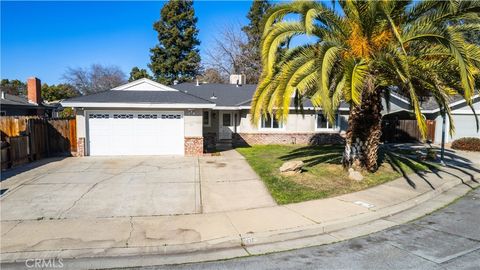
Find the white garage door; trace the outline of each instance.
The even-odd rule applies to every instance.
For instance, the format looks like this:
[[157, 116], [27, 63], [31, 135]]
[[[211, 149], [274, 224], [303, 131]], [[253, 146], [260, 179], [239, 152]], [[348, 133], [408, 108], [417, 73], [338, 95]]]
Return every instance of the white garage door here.
[[88, 140], [89, 154], [93, 156], [98, 155], [184, 155], [184, 120], [183, 113], [179, 112], [88, 112], [88, 129], [89, 135]]

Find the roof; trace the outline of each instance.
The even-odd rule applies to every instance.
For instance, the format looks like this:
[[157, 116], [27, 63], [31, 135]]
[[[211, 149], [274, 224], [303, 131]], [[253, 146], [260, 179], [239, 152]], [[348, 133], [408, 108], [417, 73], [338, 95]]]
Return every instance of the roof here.
[[[238, 106], [243, 105], [248, 102], [248, 106], [255, 91], [257, 85], [250, 84], [238, 86], [238, 87], [234, 84], [221, 84], [215, 83], [199, 84], [198, 86], [194, 83], [183, 83], [177, 85], [171, 86], [177, 89], [213, 102], [218, 106]], [[211, 98], [214, 96], [216, 97], [215, 99]]]
[[[249, 107], [254, 93], [258, 85], [254, 84], [238, 85], [232, 84], [206, 83], [197, 85], [194, 83], [182, 83], [171, 87], [201, 97], [205, 99], [209, 99], [214, 102], [215, 102], [216, 106], [224, 107]], [[313, 106], [310, 100], [305, 100], [303, 104], [304, 108], [311, 108]], [[340, 108], [349, 108], [348, 104], [342, 102]], [[294, 101], [292, 97], [291, 107], [294, 107]], [[212, 99], [213, 95], [217, 98]]]
[[171, 104], [198, 105], [210, 105], [208, 107], [213, 107], [214, 103], [196, 96], [178, 91], [144, 91], [136, 90], [132, 91], [126, 90], [119, 91], [115, 90], [109, 90], [107, 91], [101, 92], [94, 94], [72, 98], [62, 102], [62, 106], [83, 107], [101, 106], [110, 107], [127, 107], [127, 105], [132, 103], [142, 105], [144, 105], [139, 107], [154, 107], [150, 105], [158, 104], [162, 105]]
[[[420, 106], [423, 112], [424, 111], [430, 113], [439, 111], [439, 106], [437, 102], [434, 97], [430, 97], [426, 98], [422, 101], [420, 101]], [[465, 101], [463, 96], [459, 95], [455, 95], [450, 97], [449, 104], [450, 107], [461, 105], [466, 105], [466, 101]], [[405, 103], [406, 104], [410, 105], [410, 101], [407, 98], [393, 92], [391, 96]], [[472, 96], [472, 100], [474, 103], [480, 101], [479, 94]]]
[[26, 97], [13, 95], [5, 93], [4, 94], [5, 99], [0, 99], [0, 104], [3, 106], [14, 106], [27, 107], [32, 108], [43, 107], [43, 104], [39, 105], [34, 103], [30, 103]]
[[[132, 107], [185, 108], [211, 108], [215, 107], [219, 108], [226, 107], [237, 109], [250, 107], [251, 101], [257, 86], [256, 84], [237, 85], [233, 84], [204, 83], [200, 84], [190, 83], [183, 83], [171, 86], [171, 87], [163, 85], [148, 79], [141, 79], [120, 86], [110, 90], [90, 95], [72, 98], [62, 102], [62, 106], [81, 107]], [[438, 105], [432, 97], [420, 103], [422, 109], [426, 112], [434, 112], [438, 110]], [[399, 103], [407, 109], [410, 108], [410, 100], [392, 92], [392, 97]], [[451, 106], [461, 104], [463, 98], [460, 95], [452, 97], [450, 104]], [[310, 108], [314, 107], [310, 100], [305, 100], [303, 104], [303, 108]], [[345, 110], [349, 110], [349, 105], [343, 101], [340, 105], [340, 109]], [[295, 107], [294, 102], [292, 97], [291, 104], [291, 108]]]

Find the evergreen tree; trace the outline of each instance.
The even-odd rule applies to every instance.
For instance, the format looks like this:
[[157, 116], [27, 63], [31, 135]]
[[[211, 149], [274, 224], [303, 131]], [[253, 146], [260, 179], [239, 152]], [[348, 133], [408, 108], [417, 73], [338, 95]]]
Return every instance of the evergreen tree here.
[[149, 66], [156, 80], [165, 84], [172, 84], [175, 79], [180, 82], [193, 80], [198, 73], [200, 65], [200, 57], [198, 47], [200, 43], [198, 39], [198, 30], [196, 26], [197, 19], [193, 7], [193, 1], [181, 0], [171, 0], [165, 4], [161, 10], [161, 16], [160, 20], [154, 23], [154, 28], [158, 33], [159, 44], [151, 49], [151, 62]]
[[261, 69], [262, 65], [261, 58], [260, 45], [264, 27], [263, 17], [271, 6], [267, 0], [254, 0], [250, 9], [247, 15], [248, 20], [249, 19], [250, 23], [242, 28], [242, 31], [246, 34], [247, 38], [247, 42], [242, 46], [243, 55], [245, 60], [249, 62], [251, 68], [245, 71], [247, 79], [247, 83], [258, 83], [259, 77], [261, 73]]
[[0, 90], [5, 93], [13, 95], [22, 96], [26, 95], [27, 91], [26, 88], [27, 88], [25, 83], [21, 81], [16, 79], [12, 80], [6, 79], [2, 79], [1, 81]]
[[130, 73], [130, 76], [128, 80], [130, 82], [140, 79], [144, 78], [151, 79], [153, 78], [148, 74], [148, 73], [146, 69], [140, 69], [137, 67], [133, 67]]

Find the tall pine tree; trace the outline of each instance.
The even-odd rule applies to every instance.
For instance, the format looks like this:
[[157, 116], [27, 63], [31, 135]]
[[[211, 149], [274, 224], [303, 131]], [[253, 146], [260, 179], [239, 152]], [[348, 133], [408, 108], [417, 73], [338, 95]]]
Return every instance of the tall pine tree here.
[[193, 1], [183, 0], [171, 0], [165, 4], [161, 10], [161, 16], [160, 20], [154, 23], [154, 28], [158, 33], [159, 44], [151, 49], [151, 62], [149, 66], [156, 80], [161, 83], [168, 84], [172, 84], [174, 80], [183, 81], [189, 81], [194, 79], [199, 72], [200, 64], [200, 57], [198, 47], [200, 43], [198, 39], [198, 30], [196, 26], [197, 19], [194, 12]]
[[263, 28], [264, 24], [263, 17], [271, 6], [267, 0], [254, 0], [246, 17], [250, 20], [249, 24], [243, 27], [242, 30], [247, 36], [247, 43], [242, 46], [243, 55], [249, 62], [251, 66], [248, 70], [246, 70], [247, 83], [258, 83], [259, 77], [261, 73], [261, 69], [262, 65], [261, 60], [260, 44], [263, 32]]
[[130, 76], [128, 80], [130, 82], [140, 79], [144, 78], [151, 79], [153, 78], [148, 74], [148, 73], [146, 69], [141, 69], [135, 66], [136, 67], [133, 67], [130, 73]]

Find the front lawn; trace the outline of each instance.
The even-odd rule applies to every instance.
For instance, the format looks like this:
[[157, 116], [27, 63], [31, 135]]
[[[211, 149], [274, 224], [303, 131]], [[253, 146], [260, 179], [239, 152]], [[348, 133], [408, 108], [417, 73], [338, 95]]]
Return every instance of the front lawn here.
[[[330, 197], [361, 190], [393, 180], [414, 171], [428, 170], [431, 164], [416, 161], [410, 158], [397, 156], [382, 152], [379, 156], [384, 160], [378, 171], [374, 173], [363, 173], [364, 179], [359, 182], [348, 179], [348, 172], [343, 169], [341, 165], [342, 146], [334, 145], [313, 146], [283, 145], [259, 145], [250, 147], [239, 148], [235, 149], [244, 156], [250, 165], [262, 178], [274, 199], [280, 204], [285, 204]], [[284, 176], [280, 174], [279, 169], [282, 164], [289, 160], [301, 160], [305, 163], [304, 170], [301, 174], [293, 176]]]

